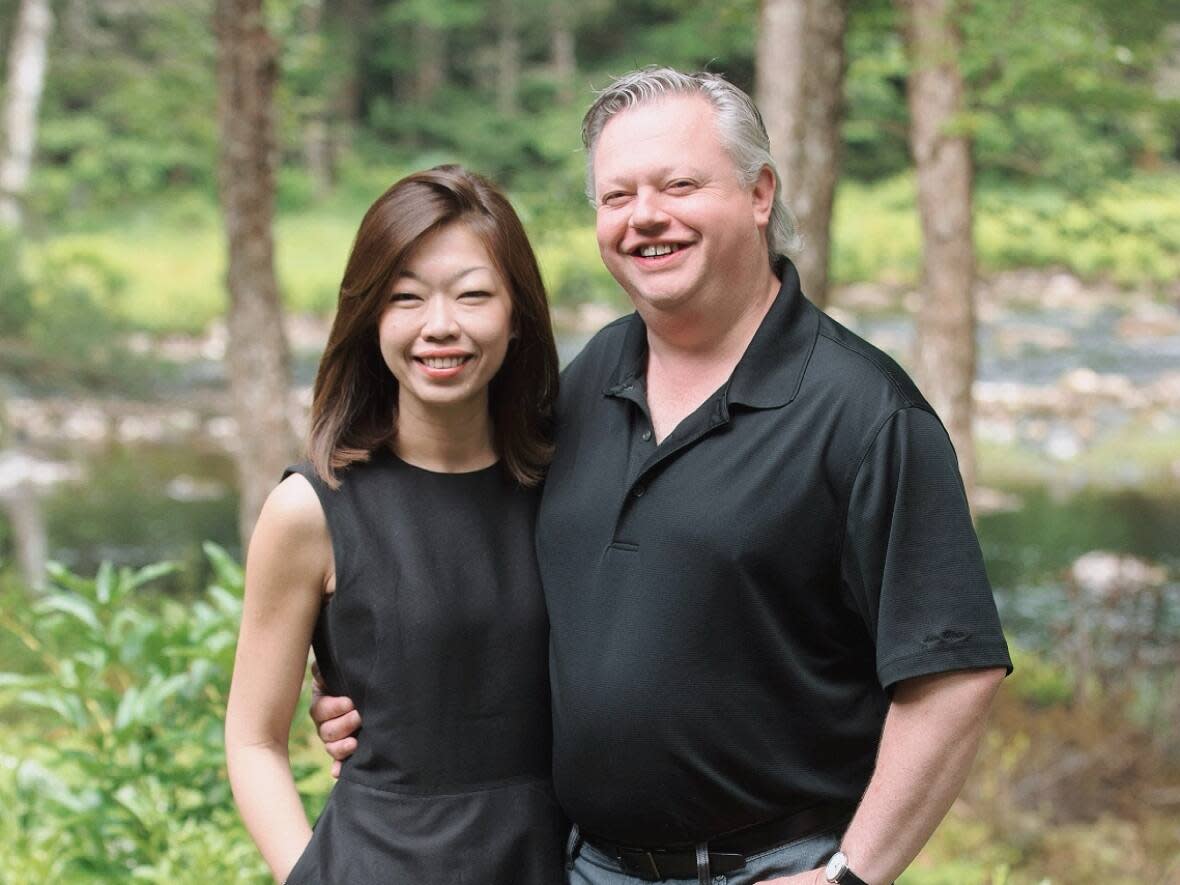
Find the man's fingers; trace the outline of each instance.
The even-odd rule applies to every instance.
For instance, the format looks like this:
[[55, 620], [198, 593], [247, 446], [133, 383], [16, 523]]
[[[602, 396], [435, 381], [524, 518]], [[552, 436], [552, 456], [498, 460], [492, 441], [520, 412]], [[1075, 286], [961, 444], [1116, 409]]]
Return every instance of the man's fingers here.
[[319, 722], [318, 733], [322, 741], [328, 744], [351, 737], [361, 726], [360, 714], [353, 710], [341, 716]]
[[335, 761], [333, 764], [333, 770], [334, 776], [339, 777], [339, 764], [350, 756], [357, 749], [357, 742], [355, 738], [349, 737], [339, 740], [325, 743], [325, 748], [329, 754]]
[[[356, 710], [350, 698], [341, 696], [321, 695], [313, 698], [309, 711], [314, 723], [320, 726], [329, 721], [345, 715]], [[359, 726], [359, 717], [357, 723], [352, 730]]]

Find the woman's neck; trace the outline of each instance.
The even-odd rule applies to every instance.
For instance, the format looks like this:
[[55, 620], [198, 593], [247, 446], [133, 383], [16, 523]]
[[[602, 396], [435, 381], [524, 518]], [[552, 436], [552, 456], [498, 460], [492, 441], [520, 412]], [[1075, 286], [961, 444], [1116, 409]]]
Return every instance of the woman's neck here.
[[495, 463], [498, 459], [494, 443], [491, 419], [485, 402], [474, 408], [466, 405], [440, 409], [400, 408], [393, 448], [398, 457], [412, 465], [436, 472], [459, 473], [482, 469]]

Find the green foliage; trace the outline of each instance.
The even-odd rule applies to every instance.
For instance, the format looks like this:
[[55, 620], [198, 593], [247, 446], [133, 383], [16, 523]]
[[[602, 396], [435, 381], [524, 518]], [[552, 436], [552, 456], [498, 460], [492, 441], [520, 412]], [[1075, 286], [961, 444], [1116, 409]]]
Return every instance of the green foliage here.
[[[217, 577], [203, 596], [189, 605], [147, 592], [150, 584], [175, 569], [169, 562], [134, 570], [102, 566], [93, 580], [76, 576], [57, 566], [51, 570], [52, 589], [30, 605], [7, 605], [0, 626], [20, 638], [38, 664], [37, 672], [0, 674], [6, 717], [38, 723], [46, 739], [27, 755], [3, 759], [19, 850], [0, 878], [25, 874], [19, 855], [42, 857], [51, 874], [43, 880], [146, 878], [162, 881], [177, 858], [168, 859], [183, 828], [225, 820], [230, 798], [222, 766], [221, 719], [241, 604], [241, 571], [218, 547], [206, 548]], [[251, 866], [248, 858], [231, 851], [228, 858], [206, 858]], [[202, 840], [189, 838], [192, 847], [200, 849]]]
[[[498, 41], [504, 2], [397, 0], [335, 4], [298, 0], [268, 0], [268, 24], [280, 48], [277, 94], [281, 166], [279, 204], [287, 209], [307, 209], [333, 187], [309, 161], [309, 145], [322, 137], [329, 165], [384, 158], [407, 168], [459, 158], [521, 193], [546, 194], [546, 202], [569, 212], [581, 185], [577, 122], [594, 86], [625, 70], [652, 63], [721, 71], [747, 90], [753, 88], [758, 5], [754, 0], [594, 0], [564, 7], [570, 19], [578, 68], [570, 85], [557, 80], [551, 58], [553, 11], [551, 0], [513, 0], [518, 21], [519, 111], [508, 117], [497, 109]], [[989, 0], [970, 4], [959, 20], [966, 41], [960, 62], [968, 83], [968, 111], [959, 123], [974, 136], [981, 175], [989, 179], [1048, 182], [1073, 194], [1089, 194], [1109, 177], [1168, 162], [1180, 148], [1180, 102], [1155, 95], [1152, 82], [1164, 47], [1157, 5], [1149, 0], [1028, 1], [1017, 4]], [[31, 201], [34, 217], [55, 227], [179, 193], [216, 191], [217, 134], [212, 0], [180, 0], [162, 5], [90, 0], [65, 5], [53, 36]], [[876, 0], [851, 5], [848, 29], [844, 168], [861, 182], [892, 177], [909, 166], [905, 90], [907, 68], [893, 4]]]
[[169, 190], [214, 188], [216, 131], [211, 0], [181, 0], [161, 4], [95, 2], [68, 4], [53, 33], [49, 69], [41, 114], [38, 163], [34, 171], [32, 204], [36, 213], [57, 219], [79, 209], [120, 207]]
[[1146, 151], [1158, 151], [1164, 137], [1159, 127], [1158, 104], [1149, 76], [1155, 46], [1143, 39], [1133, 49], [1120, 40], [1124, 35], [1100, 14], [1111, 5], [1102, 2], [1062, 3], [1051, 0], [1030, 0], [1021, 4], [975, 3], [963, 20], [965, 47], [963, 63], [970, 87], [970, 116], [964, 123], [975, 138], [977, 159], [982, 169], [1011, 178], [1047, 180], [1073, 193], [1090, 193], [1107, 177], [1127, 172]]
[[145, 375], [143, 360], [128, 352], [124, 341], [128, 326], [121, 302], [129, 277], [94, 249], [60, 249], [52, 262], [41, 264], [27, 283], [19, 273], [3, 285], [11, 290], [12, 301], [0, 309], [0, 320], [12, 338], [0, 353], [0, 370], [15, 376], [29, 386], [65, 389], [117, 387], [125, 391], [143, 391]]
[[[242, 569], [220, 547], [204, 545], [213, 579], [204, 591], [188, 601], [161, 594], [154, 586], [174, 571], [174, 564], [162, 563], [135, 570], [102, 565], [93, 579], [81, 577], [55, 565], [49, 590], [32, 598], [21, 588], [5, 585], [0, 615], [0, 646], [8, 672], [0, 673], [0, 710], [7, 725], [0, 739], [0, 841], [0, 881], [21, 885], [48, 882], [267, 882], [264, 865], [237, 818], [224, 768], [222, 726], [242, 601]], [[321, 750], [296, 752], [295, 770], [303, 793], [313, 809], [321, 803], [329, 781]]]
[[[982, 272], [1024, 267], [1062, 267], [1086, 279], [1109, 279], [1126, 286], [1163, 286], [1180, 276], [1180, 176], [1139, 174], [1121, 182], [1107, 182], [1102, 190], [1085, 199], [1050, 185], [981, 185], [977, 190], [975, 210], [975, 243]], [[921, 247], [912, 177], [904, 175], [870, 186], [847, 181], [838, 189], [833, 226], [832, 278], [841, 282], [862, 280], [917, 281], [920, 264]]]
[[1011, 649], [1014, 669], [1009, 688], [1022, 700], [1040, 707], [1049, 707], [1067, 703], [1074, 698], [1075, 681], [1071, 674], [1060, 664], [1016, 647]]
[[4, 273], [0, 275], [0, 340], [14, 338], [24, 333], [33, 318], [32, 286], [27, 276], [24, 264], [22, 242], [17, 235], [0, 230], [0, 267], [4, 268]]

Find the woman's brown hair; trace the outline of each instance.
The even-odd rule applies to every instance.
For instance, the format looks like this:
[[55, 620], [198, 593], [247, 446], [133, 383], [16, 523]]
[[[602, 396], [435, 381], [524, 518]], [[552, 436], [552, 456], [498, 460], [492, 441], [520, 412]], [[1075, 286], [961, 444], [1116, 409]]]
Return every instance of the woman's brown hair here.
[[377, 329], [395, 281], [413, 250], [429, 235], [447, 225], [461, 222], [480, 238], [508, 288], [512, 303], [513, 340], [489, 390], [494, 443], [501, 460], [520, 484], [538, 484], [552, 455], [551, 431], [552, 409], [558, 385], [558, 361], [545, 291], [536, 259], [520, 220], [502, 192], [485, 178], [455, 165], [444, 165], [410, 175], [394, 184], [367, 211], [358, 230], [340, 288], [338, 308], [314, 384], [308, 454], [316, 473], [333, 488], [339, 486], [337, 471], [368, 458], [373, 451], [394, 441], [399, 385], [380, 354]]

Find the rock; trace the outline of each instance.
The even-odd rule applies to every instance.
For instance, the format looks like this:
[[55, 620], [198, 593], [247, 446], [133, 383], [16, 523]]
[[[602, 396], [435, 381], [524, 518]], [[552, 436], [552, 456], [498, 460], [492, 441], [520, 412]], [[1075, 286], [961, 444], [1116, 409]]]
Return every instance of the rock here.
[[992, 338], [997, 350], [1002, 354], [1009, 357], [1017, 356], [1026, 351], [1057, 351], [1071, 348], [1076, 345], [1076, 339], [1068, 330], [1047, 325], [1015, 324], [996, 327]]
[[198, 478], [186, 475], [178, 475], [168, 482], [165, 491], [168, 497], [175, 501], [186, 502], [216, 500], [225, 496], [228, 491], [224, 484], [211, 480]]
[[17, 450], [7, 449], [0, 452], [0, 497], [19, 494], [30, 489], [44, 489], [62, 482], [79, 480], [83, 473], [81, 466], [75, 463], [52, 461], [39, 458]]
[[1049, 431], [1044, 442], [1045, 451], [1051, 457], [1060, 461], [1074, 460], [1083, 450], [1083, 445], [1081, 439], [1069, 426], [1055, 425]]
[[877, 283], [859, 282], [833, 288], [831, 296], [831, 306], [857, 313], [872, 313], [891, 312], [898, 309], [898, 293], [891, 287]]
[[1125, 340], [1130, 339], [1168, 337], [1180, 335], [1180, 315], [1172, 308], [1152, 302], [1137, 306], [1135, 310], [1121, 319], [1116, 326], [1116, 334]]
[[978, 514], [990, 514], [1004, 512], [1015, 512], [1023, 508], [1024, 501], [1020, 496], [987, 487], [977, 486], [972, 497], [973, 510]]
[[1091, 551], [1078, 558], [1070, 567], [1068, 573], [1069, 577], [1078, 588], [1092, 598], [1110, 600], [1132, 593], [1160, 587], [1167, 581], [1167, 572], [1163, 567], [1133, 556], [1105, 551]]

